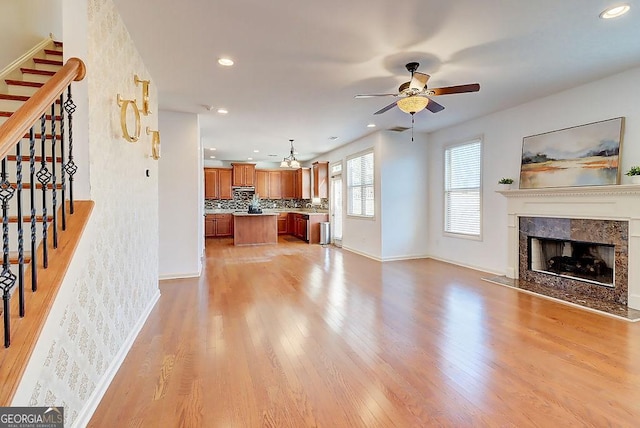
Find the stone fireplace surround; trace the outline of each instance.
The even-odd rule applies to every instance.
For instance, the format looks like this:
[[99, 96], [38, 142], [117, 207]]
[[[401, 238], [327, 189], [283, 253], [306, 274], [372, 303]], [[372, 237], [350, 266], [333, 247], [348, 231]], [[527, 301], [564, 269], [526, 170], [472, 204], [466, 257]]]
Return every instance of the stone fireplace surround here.
[[538, 189], [527, 189], [500, 191], [507, 199], [508, 229], [508, 262], [505, 274], [507, 278], [519, 279], [523, 268], [520, 264], [521, 239], [519, 227], [521, 217], [543, 217], [561, 219], [613, 220], [627, 223], [627, 256], [628, 260], [626, 296], [618, 296], [617, 302], [626, 301], [629, 308], [640, 309], [640, 248], [640, 185], [615, 185], [613, 186], [602, 186]]

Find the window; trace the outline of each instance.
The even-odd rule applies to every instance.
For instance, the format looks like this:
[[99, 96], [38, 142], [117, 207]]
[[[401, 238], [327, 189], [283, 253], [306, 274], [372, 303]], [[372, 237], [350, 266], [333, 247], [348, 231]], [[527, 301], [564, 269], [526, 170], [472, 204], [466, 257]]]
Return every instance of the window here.
[[374, 217], [374, 155], [372, 150], [370, 152], [356, 156], [347, 160], [347, 191], [348, 207], [347, 214], [353, 216]]
[[445, 224], [444, 228], [445, 232], [479, 238], [481, 233], [481, 139], [458, 145], [445, 148]]

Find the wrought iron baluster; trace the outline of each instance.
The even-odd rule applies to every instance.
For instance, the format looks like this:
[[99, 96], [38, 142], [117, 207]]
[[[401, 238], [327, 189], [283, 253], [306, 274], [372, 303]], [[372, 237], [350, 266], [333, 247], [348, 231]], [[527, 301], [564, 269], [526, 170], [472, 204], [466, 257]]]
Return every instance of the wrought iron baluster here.
[[74, 206], [73, 187], [74, 175], [77, 171], [77, 167], [74, 162], [73, 157], [73, 123], [72, 116], [76, 109], [76, 105], [72, 101], [71, 85], [69, 85], [67, 99], [64, 104], [64, 106], [68, 116], [68, 126], [69, 130], [68, 134], [69, 146], [69, 154], [68, 161], [64, 166], [65, 171], [69, 176], [69, 186], [70, 214], [74, 214]]
[[30, 215], [31, 237], [31, 265], [32, 291], [37, 291], [37, 271], [36, 234], [37, 236], [35, 190], [36, 192], [35, 165], [35, 138], [34, 127], [32, 126], [30, 130], [29, 164], [30, 170], [29, 180], [30, 186], [30, 209], [31, 207]]
[[14, 194], [15, 190], [7, 178], [6, 165], [7, 161], [6, 158], [1, 161], [0, 184], [0, 200], [2, 208], [3, 255], [2, 273], [0, 275], [0, 287], [3, 293], [4, 336], [5, 340], [4, 343], [5, 347], [10, 347], [10, 318], [9, 314], [10, 306], [11, 290], [16, 281], [16, 277], [12, 272], [10, 268], [9, 245], [9, 226], [8, 207], [9, 201]]
[[24, 277], [24, 254], [23, 231], [23, 218], [22, 195], [23, 186], [22, 179], [22, 157], [21, 140], [18, 140], [16, 147], [16, 178], [17, 200], [17, 210], [18, 254], [18, 279], [19, 301], [19, 311], [20, 317], [24, 317], [25, 313]]
[[64, 104], [64, 91], [60, 96], [59, 100], [60, 104], [60, 132], [61, 138], [60, 151], [61, 155], [60, 159], [61, 171], [61, 197], [63, 206], [62, 213], [62, 231], [66, 230], [66, 192], [65, 169], [64, 167], [65, 163], [65, 153], [64, 149], [65, 143], [64, 112], [63, 108]]
[[57, 141], [56, 128], [55, 101], [51, 106], [51, 134], [52, 138], [51, 149], [51, 169], [52, 177], [51, 175], [52, 191], [52, 210], [53, 242], [53, 248], [57, 248], [58, 244], [57, 217], [57, 210], [56, 165], [56, 139]]
[[46, 193], [49, 182], [51, 178], [51, 174], [47, 168], [46, 161], [46, 116], [44, 113], [41, 118], [41, 163], [40, 168], [36, 175], [37, 178], [42, 187], [42, 212], [43, 220], [42, 225], [43, 235], [42, 239], [43, 257], [43, 267], [46, 268], [48, 267], [48, 218]]

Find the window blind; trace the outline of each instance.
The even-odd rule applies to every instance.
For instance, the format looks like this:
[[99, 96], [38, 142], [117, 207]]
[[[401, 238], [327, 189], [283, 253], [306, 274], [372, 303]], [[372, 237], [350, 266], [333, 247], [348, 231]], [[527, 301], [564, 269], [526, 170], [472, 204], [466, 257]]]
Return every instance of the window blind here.
[[450, 147], [445, 150], [445, 232], [473, 236], [480, 236], [481, 226], [481, 140], [475, 140], [468, 143]]
[[375, 198], [374, 197], [374, 157], [372, 151], [367, 153], [347, 160], [347, 183], [348, 215], [372, 217], [374, 213]]

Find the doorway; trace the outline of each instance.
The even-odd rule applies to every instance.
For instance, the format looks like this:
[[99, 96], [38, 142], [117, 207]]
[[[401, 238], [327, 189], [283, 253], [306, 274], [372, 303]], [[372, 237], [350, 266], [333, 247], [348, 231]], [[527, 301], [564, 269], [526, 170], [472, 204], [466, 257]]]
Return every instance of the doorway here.
[[331, 182], [330, 203], [330, 213], [331, 233], [332, 243], [338, 247], [342, 247], [342, 230], [343, 208], [343, 203], [342, 168], [342, 162], [338, 162], [330, 165]]

